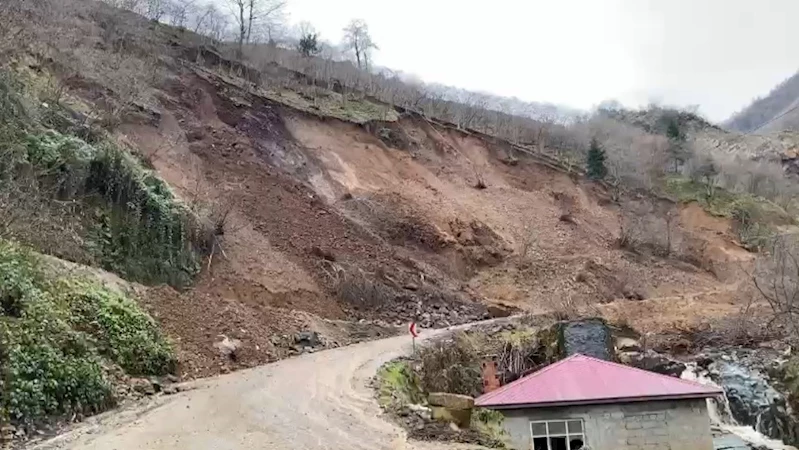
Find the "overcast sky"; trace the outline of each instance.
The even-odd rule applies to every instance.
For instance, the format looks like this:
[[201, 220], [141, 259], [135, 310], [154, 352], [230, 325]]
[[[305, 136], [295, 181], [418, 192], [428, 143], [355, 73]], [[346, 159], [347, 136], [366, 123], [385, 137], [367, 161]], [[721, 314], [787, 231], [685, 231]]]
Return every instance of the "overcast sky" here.
[[424, 80], [529, 100], [550, 102], [587, 109], [606, 99], [616, 99], [632, 107], [654, 101], [671, 105], [699, 105], [701, 113], [715, 121], [721, 121], [759, 95], [765, 95], [772, 87], [799, 69], [796, 20], [799, 15], [799, 0], [499, 0], [481, 1], [455, 0], [288, 0], [291, 22], [309, 21], [330, 41], [339, 42], [342, 28], [353, 18], [365, 19], [380, 50], [374, 56], [378, 64], [418, 75]]

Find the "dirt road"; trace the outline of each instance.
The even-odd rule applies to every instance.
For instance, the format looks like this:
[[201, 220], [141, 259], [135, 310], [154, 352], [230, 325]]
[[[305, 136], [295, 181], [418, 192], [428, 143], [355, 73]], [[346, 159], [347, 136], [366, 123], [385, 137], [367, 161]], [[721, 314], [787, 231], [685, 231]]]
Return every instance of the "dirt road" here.
[[164, 398], [161, 404], [145, 412], [114, 414], [43, 445], [39, 449], [155, 450], [178, 449], [208, 450], [247, 449], [294, 450], [315, 449], [455, 449], [454, 445], [407, 442], [404, 431], [384, 418], [367, 383], [382, 363], [410, 350], [410, 337], [402, 336], [302, 356], [253, 369], [201, 381], [195, 389]]

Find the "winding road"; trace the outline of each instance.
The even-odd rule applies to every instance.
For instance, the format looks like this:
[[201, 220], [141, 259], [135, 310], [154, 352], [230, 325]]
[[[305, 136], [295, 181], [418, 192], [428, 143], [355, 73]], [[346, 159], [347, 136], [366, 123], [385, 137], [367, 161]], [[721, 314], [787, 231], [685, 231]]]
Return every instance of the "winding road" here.
[[[153, 450], [181, 449], [204, 450], [262, 449], [279, 450], [332, 449], [360, 449], [425, 450], [467, 448], [459, 445], [408, 441], [404, 431], [384, 417], [375, 400], [369, 380], [384, 362], [411, 351], [410, 337], [400, 336], [306, 355], [255, 368], [197, 382], [193, 389], [160, 399], [148, 408], [102, 416], [68, 433], [34, 448], [40, 449]], [[427, 339], [439, 332], [429, 332]]]

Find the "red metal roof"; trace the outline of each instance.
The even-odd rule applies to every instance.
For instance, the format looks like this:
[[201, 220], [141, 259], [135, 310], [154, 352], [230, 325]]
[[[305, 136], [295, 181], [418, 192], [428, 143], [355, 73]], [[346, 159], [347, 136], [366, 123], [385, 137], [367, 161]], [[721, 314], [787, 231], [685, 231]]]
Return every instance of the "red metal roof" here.
[[498, 409], [609, 403], [710, 397], [723, 393], [719, 388], [702, 385], [698, 383], [655, 373], [578, 354], [569, 357], [484, 395], [476, 399], [476, 405]]

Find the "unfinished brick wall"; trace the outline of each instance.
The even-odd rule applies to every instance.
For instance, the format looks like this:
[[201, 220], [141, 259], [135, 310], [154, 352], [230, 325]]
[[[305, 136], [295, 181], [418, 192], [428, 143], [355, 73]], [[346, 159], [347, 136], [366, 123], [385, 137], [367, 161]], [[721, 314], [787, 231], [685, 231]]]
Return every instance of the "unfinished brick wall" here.
[[532, 448], [529, 421], [572, 419], [582, 419], [585, 427], [586, 442], [592, 450], [712, 450], [713, 446], [705, 400], [656, 401], [606, 405], [582, 406], [503, 411], [506, 417], [505, 424], [515, 448], [526, 450]]

